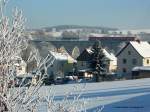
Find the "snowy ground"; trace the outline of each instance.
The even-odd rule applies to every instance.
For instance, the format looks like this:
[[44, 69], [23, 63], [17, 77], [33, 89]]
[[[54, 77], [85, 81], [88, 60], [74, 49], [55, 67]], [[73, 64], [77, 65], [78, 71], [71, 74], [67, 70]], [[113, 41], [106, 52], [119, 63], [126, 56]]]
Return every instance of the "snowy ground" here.
[[[55, 94], [54, 101], [59, 102], [60, 102], [64, 99], [64, 95], [72, 91], [73, 91], [71, 96], [67, 97], [70, 101], [73, 100], [73, 96], [77, 96], [80, 93], [82, 93], [79, 99], [79, 102], [82, 102], [84, 99], [85, 106], [87, 110], [87, 112], [93, 112], [95, 111], [102, 106], [104, 106], [104, 108], [102, 112], [150, 112], [150, 78], [145, 79], [132, 80], [122, 81], [105, 82], [97, 83], [77, 84], [58, 85], [48, 86], [43, 87], [40, 89], [40, 93], [45, 96], [49, 96], [53, 95], [49, 93], [50, 88], [52, 92], [50, 92]], [[43, 105], [43, 108], [40, 109], [41, 112], [45, 112], [44, 107]]]

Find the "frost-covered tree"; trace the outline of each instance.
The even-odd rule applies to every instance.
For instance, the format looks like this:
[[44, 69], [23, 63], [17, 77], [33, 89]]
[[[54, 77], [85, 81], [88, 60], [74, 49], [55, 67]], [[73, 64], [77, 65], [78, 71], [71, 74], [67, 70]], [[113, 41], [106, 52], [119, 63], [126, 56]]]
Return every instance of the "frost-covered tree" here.
[[96, 41], [92, 47], [92, 49], [91, 49], [93, 53], [92, 53], [91, 68], [93, 68], [93, 73], [95, 77], [96, 81], [96, 82], [100, 82], [100, 81], [104, 80], [105, 76], [106, 76], [107, 68], [107, 59], [103, 51], [100, 41]]
[[[40, 77], [36, 85], [34, 86], [31, 85], [29, 88], [20, 87], [18, 88], [15, 87], [16, 75], [16, 68], [15, 64], [18, 57], [22, 57], [21, 56], [22, 51], [26, 49], [28, 45], [28, 40], [24, 35], [25, 29], [24, 25], [25, 21], [25, 19], [22, 14], [22, 11], [20, 11], [16, 8], [13, 12], [12, 17], [8, 18], [10, 17], [5, 16], [4, 10], [7, 3], [7, 0], [0, 0], [0, 112], [6, 111], [11, 112], [29, 112], [33, 111], [33, 107], [36, 107], [37, 103], [39, 99], [37, 95], [36, 94], [38, 90], [41, 86], [45, 74], [41, 74], [41, 70], [44, 69], [46, 72], [47, 68], [46, 66], [45, 68], [45, 64], [47, 61], [51, 61], [52, 58], [47, 57], [43, 59], [40, 58], [36, 49], [31, 52], [27, 62], [29, 62], [35, 59], [37, 63], [37, 69], [36, 74]], [[36, 100], [33, 101], [33, 97], [37, 97]], [[46, 65], [49, 66], [51, 65]]]

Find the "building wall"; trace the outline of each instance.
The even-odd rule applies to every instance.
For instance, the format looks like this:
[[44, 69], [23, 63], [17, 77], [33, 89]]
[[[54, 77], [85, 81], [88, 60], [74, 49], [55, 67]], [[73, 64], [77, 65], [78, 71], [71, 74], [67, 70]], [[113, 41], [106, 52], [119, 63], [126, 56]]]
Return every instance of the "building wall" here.
[[140, 70], [138, 71], [133, 71], [132, 73], [132, 77], [133, 79], [144, 78], [150, 78], [150, 71], [148, 70]]
[[111, 73], [112, 72], [116, 72], [117, 68], [117, 65], [114, 65], [114, 60], [111, 60], [109, 63], [109, 72]]
[[[143, 59], [133, 47], [129, 44], [122, 52], [117, 58], [118, 58], [117, 61], [117, 67], [118, 65], [117, 70], [118, 74], [122, 76], [122, 75], [128, 77], [129, 79], [132, 73], [132, 68], [136, 66], [143, 66]], [[125, 61], [126, 59], [126, 63]]]
[[69, 62], [65, 63], [63, 67], [64, 73], [64, 75], [68, 75], [70, 74], [68, 73], [73, 71], [73, 63], [67, 63]]
[[150, 66], [150, 58], [144, 58], [143, 61], [143, 66]]
[[53, 75], [55, 79], [58, 77], [63, 77], [71, 71], [72, 71], [73, 67], [73, 63], [68, 63], [67, 59], [66, 61], [60, 61], [56, 60], [53, 64], [53, 65], [49, 67], [47, 72], [48, 72], [49, 75]]
[[53, 75], [54, 77], [55, 78], [60, 77], [64, 77], [64, 75], [63, 66], [65, 62], [63, 62], [55, 60], [53, 64], [53, 65], [50, 66], [47, 71], [49, 75]]

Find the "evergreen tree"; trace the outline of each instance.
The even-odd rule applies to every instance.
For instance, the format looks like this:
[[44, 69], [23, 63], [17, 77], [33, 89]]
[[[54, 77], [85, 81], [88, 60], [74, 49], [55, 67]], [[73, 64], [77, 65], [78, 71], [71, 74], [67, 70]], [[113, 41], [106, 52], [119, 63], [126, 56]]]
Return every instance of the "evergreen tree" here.
[[106, 75], [107, 71], [107, 59], [104, 53], [103, 54], [103, 50], [101, 46], [101, 42], [100, 41], [96, 41], [92, 47], [92, 49], [91, 49], [93, 53], [92, 53], [91, 68], [93, 69], [93, 73], [95, 77], [96, 82], [98, 82], [103, 81]]

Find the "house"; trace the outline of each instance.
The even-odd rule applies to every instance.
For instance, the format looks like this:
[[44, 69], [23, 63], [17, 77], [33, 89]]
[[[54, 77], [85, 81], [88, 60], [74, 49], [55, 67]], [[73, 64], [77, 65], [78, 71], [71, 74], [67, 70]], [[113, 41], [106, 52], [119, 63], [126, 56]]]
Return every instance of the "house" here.
[[[36, 49], [38, 53], [38, 56], [42, 59], [48, 58], [46, 57], [49, 56], [48, 59], [49, 57], [48, 61], [49, 60], [46, 64], [47, 65], [51, 65], [49, 66], [48, 66], [47, 70], [47, 74], [50, 76], [55, 76], [52, 78], [63, 77], [64, 77], [64, 75], [69, 73], [71, 70], [72, 72], [73, 64], [77, 61], [71, 57], [68, 52], [64, 47], [59, 48], [59, 49], [57, 48], [53, 45], [48, 42], [43, 41], [42, 43], [41, 41], [39, 42], [30, 44], [29, 49], [28, 47], [29, 51], [27, 53], [25, 52], [24, 54], [29, 54], [32, 50]], [[31, 60], [27, 65], [27, 72], [33, 72], [35, 71], [37, 67], [37, 63], [35, 59]], [[52, 65], [49, 64], [52, 62]], [[44, 69], [41, 70], [44, 72]], [[25, 56], [28, 57], [30, 56]]]
[[[86, 48], [80, 55], [77, 59], [78, 62], [76, 63], [78, 63], [79, 73], [80, 71], [87, 75], [89, 74], [91, 78], [91, 70], [90, 65], [92, 58], [93, 50], [92, 52], [91, 48]], [[117, 59], [113, 53], [109, 53], [106, 49], [103, 49], [103, 51], [105, 55], [108, 60], [109, 63], [108, 70], [107, 69], [108, 73], [112, 73], [116, 71], [117, 65]]]
[[49, 75], [53, 75], [54, 77], [55, 80], [57, 77], [62, 77], [62, 78], [67, 74], [72, 71], [73, 67], [73, 64], [77, 62], [77, 61], [70, 56], [67, 52], [63, 52], [49, 51], [49, 56], [51, 56], [55, 59], [54, 60], [53, 64], [49, 67], [48, 66], [47, 71]]
[[149, 49], [150, 51], [150, 46], [148, 42], [142, 41], [131, 41], [129, 42], [118, 52], [116, 56], [117, 56], [117, 66], [118, 66], [117, 68], [118, 74], [127, 78], [131, 78], [132, 70], [134, 67], [139, 66], [150, 66], [150, 54]]
[[17, 76], [24, 75], [27, 73], [26, 70], [27, 65], [25, 61], [20, 57], [16, 57], [13, 59], [16, 71], [16, 74]]

